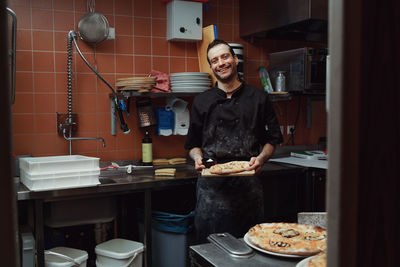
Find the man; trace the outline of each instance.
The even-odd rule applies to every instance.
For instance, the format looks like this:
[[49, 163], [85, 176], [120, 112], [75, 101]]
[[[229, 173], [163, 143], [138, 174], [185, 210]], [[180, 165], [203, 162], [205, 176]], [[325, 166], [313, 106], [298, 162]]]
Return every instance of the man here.
[[282, 143], [282, 137], [275, 113], [266, 93], [239, 80], [237, 71], [238, 59], [233, 50], [225, 41], [216, 39], [207, 48], [207, 58], [211, 68], [218, 82], [215, 87], [202, 93], [195, 97], [192, 107], [189, 131], [186, 139], [185, 146], [195, 163], [195, 169], [200, 173], [205, 167], [202, 161], [203, 158], [211, 158], [220, 163], [236, 160], [245, 160], [250, 162], [249, 170], [255, 170], [256, 176], [252, 177], [229, 177], [205, 178], [200, 175], [197, 184], [197, 199], [195, 217], [195, 226], [198, 243], [206, 242], [206, 237], [212, 233], [228, 232], [237, 237], [242, 237], [250, 227], [263, 221], [264, 214], [262, 185], [257, 176], [261, 171], [261, 167], [271, 156], [277, 144]]

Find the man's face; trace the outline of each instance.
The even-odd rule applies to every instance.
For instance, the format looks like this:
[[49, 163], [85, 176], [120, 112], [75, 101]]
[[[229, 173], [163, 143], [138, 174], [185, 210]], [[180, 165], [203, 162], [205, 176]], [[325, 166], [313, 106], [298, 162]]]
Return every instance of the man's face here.
[[227, 82], [237, 78], [237, 71], [238, 59], [236, 55], [233, 57], [228, 46], [224, 44], [220, 44], [215, 46], [208, 51], [208, 57], [210, 64], [211, 69], [218, 80], [222, 82]]

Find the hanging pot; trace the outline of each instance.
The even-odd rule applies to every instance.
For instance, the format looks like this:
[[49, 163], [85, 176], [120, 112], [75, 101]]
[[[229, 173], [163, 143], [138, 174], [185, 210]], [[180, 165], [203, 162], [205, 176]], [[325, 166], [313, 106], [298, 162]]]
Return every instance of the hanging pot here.
[[80, 20], [78, 24], [78, 30], [80, 38], [84, 41], [89, 43], [96, 44], [100, 43], [105, 40], [106, 40], [109, 34], [109, 25], [108, 21], [105, 16], [99, 13], [95, 12], [89, 12], [83, 16]]

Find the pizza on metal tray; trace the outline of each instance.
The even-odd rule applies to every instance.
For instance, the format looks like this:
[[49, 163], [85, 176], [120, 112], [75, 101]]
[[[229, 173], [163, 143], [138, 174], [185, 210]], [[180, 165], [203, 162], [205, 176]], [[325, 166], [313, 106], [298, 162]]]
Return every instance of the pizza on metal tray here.
[[210, 167], [210, 173], [215, 174], [224, 174], [237, 173], [245, 171], [249, 166], [249, 162], [247, 161], [231, 161], [229, 162], [220, 164], [216, 164]]
[[325, 230], [315, 226], [293, 223], [264, 223], [262, 224], [257, 224], [248, 231], [248, 240], [254, 245], [264, 250], [282, 254], [308, 256], [314, 255], [326, 249], [326, 244], [327, 234]]
[[322, 252], [318, 254], [310, 258], [310, 259], [307, 263], [306, 267], [325, 267], [326, 265], [326, 253], [324, 252]]

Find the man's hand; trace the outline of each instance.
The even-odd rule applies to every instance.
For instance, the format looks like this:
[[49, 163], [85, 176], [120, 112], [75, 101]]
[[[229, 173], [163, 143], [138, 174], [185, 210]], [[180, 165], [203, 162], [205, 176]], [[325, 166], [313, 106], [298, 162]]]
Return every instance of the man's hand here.
[[199, 173], [201, 173], [203, 169], [205, 169], [206, 168], [204, 164], [202, 162], [202, 158], [197, 158], [195, 161], [195, 170]]
[[265, 162], [261, 161], [258, 157], [252, 157], [249, 162], [249, 166], [246, 170], [250, 171], [251, 170], [255, 170], [255, 175], [256, 175], [260, 174], [262, 167], [264, 163]]
[[260, 154], [256, 157], [252, 157], [249, 162], [249, 168], [246, 169], [249, 170], [255, 170], [255, 175], [256, 175], [260, 174], [262, 166], [271, 156], [275, 149], [275, 146], [272, 145], [268, 143], [266, 144], [265, 144]]
[[197, 147], [193, 147], [189, 152], [189, 156], [194, 160], [195, 164], [195, 170], [199, 173], [201, 173], [202, 169], [204, 169], [206, 168], [203, 164], [202, 162], [203, 156], [201, 149]]

